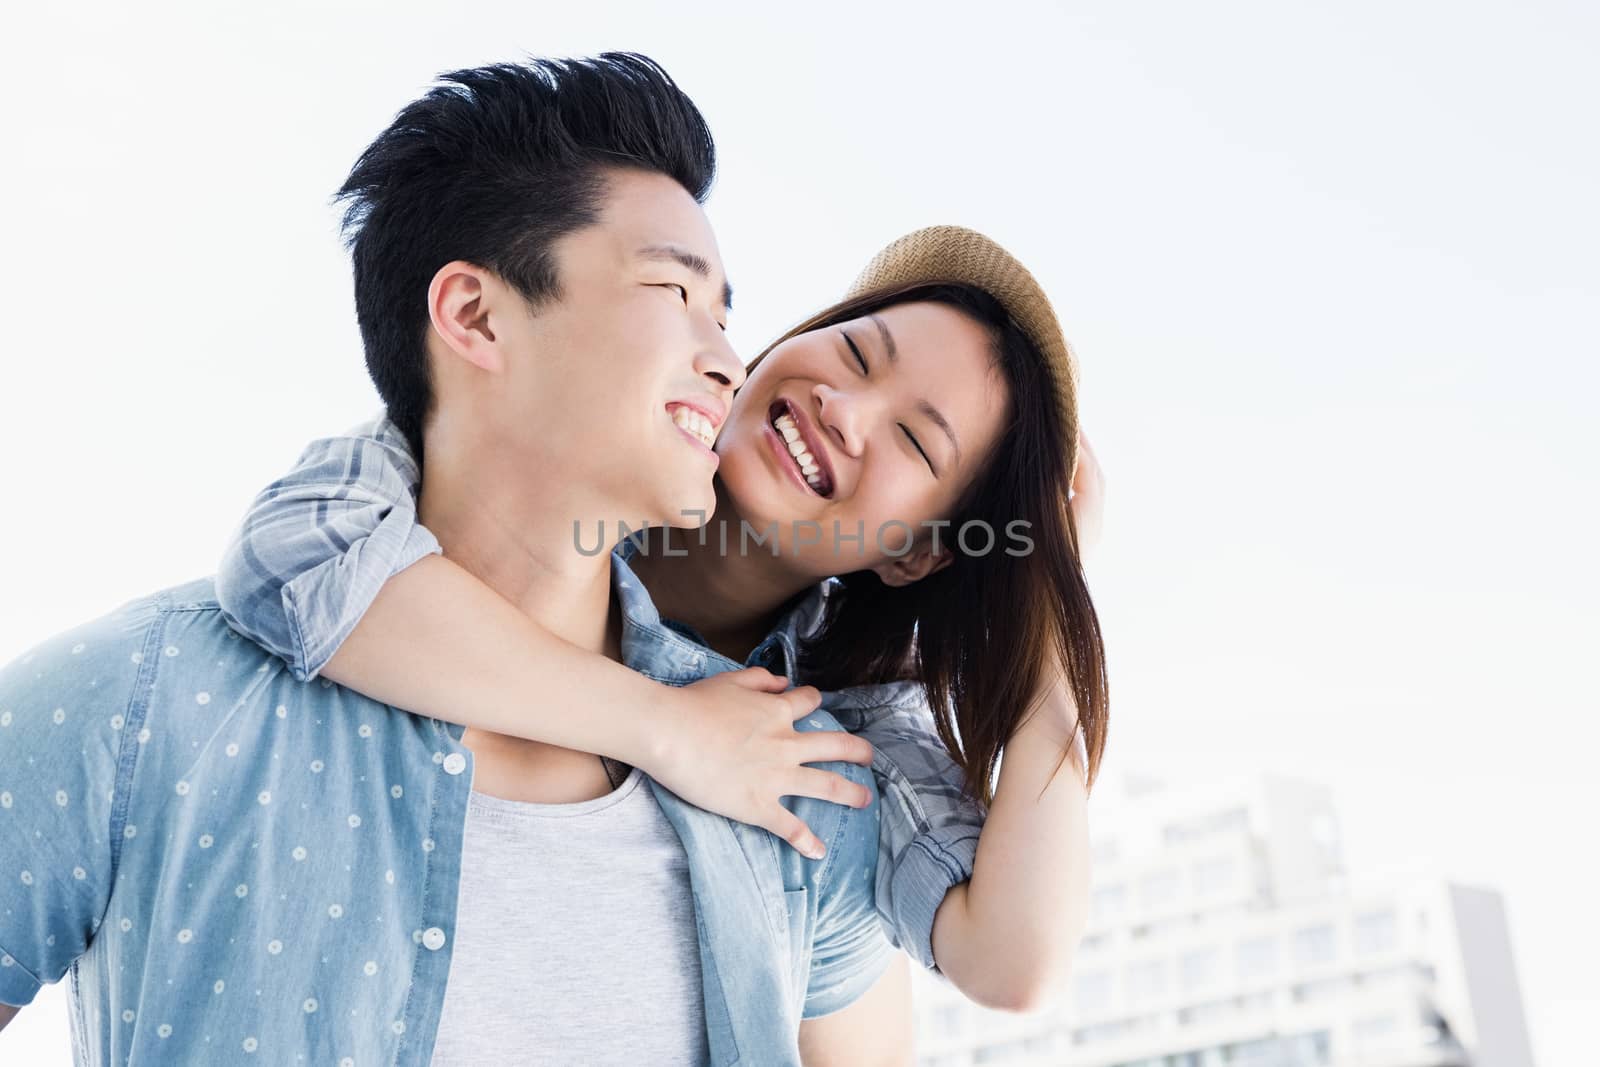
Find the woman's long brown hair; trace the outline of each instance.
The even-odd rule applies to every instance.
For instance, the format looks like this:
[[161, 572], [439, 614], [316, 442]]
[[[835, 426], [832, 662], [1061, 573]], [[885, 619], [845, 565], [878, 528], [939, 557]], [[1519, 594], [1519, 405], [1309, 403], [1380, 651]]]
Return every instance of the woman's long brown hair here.
[[[870, 570], [842, 575], [843, 594], [830, 598], [828, 615], [801, 650], [801, 674], [805, 682], [827, 689], [911, 679], [924, 686], [940, 739], [963, 771], [965, 790], [987, 807], [992, 801], [994, 774], [1002, 747], [1031, 711], [1058, 662], [1075, 708], [1087, 755], [1087, 786], [1093, 787], [1105, 745], [1108, 716], [1108, 684], [1100, 626], [1080, 564], [1078, 534], [1069, 506], [1066, 434], [1044, 358], [999, 302], [980, 289], [939, 283], [879, 292], [840, 303], [801, 323], [772, 346], [798, 334], [836, 325], [895, 304], [928, 300], [954, 307], [988, 328], [994, 340], [994, 364], [1009, 386], [1008, 419], [996, 446], [963, 495], [940, 542], [956, 552], [950, 566], [901, 588], [886, 585]], [[995, 534], [992, 550], [975, 556], [961, 552], [956, 537], [964, 522], [984, 521]], [[1025, 520], [1032, 550], [1023, 555], [1005, 533], [1015, 520]]]

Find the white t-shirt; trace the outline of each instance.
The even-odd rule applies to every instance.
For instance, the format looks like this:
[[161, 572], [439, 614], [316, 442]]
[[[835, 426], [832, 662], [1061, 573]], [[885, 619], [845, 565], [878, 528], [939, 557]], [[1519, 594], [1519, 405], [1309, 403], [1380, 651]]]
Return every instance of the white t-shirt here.
[[615, 791], [593, 800], [567, 804], [524, 803], [472, 792], [467, 816], [454, 947], [432, 1064], [436, 1067], [521, 1064], [701, 1065], [709, 1059], [696, 926], [685, 851], [640, 771], [635, 768]]

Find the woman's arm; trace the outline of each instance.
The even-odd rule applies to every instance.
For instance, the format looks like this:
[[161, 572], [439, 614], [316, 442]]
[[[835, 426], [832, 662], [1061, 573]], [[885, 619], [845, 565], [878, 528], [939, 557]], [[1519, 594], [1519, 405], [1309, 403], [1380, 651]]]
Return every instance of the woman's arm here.
[[[1065, 984], [1089, 914], [1091, 852], [1087, 819], [1087, 758], [1073, 700], [1058, 665], [1047, 677], [1037, 708], [1010, 737], [1003, 750], [994, 800], [978, 842], [971, 880], [951, 888], [935, 916], [932, 934], [934, 953], [944, 974], [973, 999], [985, 998], [992, 1006], [1027, 1012], [1055, 998]], [[1081, 559], [1087, 560], [1099, 543], [1104, 517], [1105, 477], [1092, 446], [1080, 430], [1077, 465], [1069, 494]]]
[[1003, 753], [994, 800], [987, 812], [963, 790], [963, 773], [937, 736], [920, 686], [856, 688], [825, 696], [824, 705], [844, 726], [870, 741], [875, 752], [872, 767], [880, 795], [880, 843], [876, 897], [880, 920], [890, 941], [980, 1005], [1001, 1010], [1029, 1011], [1065, 983], [1086, 916], [1089, 866], [1081, 741], [1076, 741], [1064, 766], [1062, 756], [1071, 724], [1069, 695], [1059, 689], [1013, 734]]
[[807, 855], [820, 859], [825, 850], [806, 824], [780, 803], [781, 796], [807, 796], [860, 807], [870, 802], [870, 792], [839, 774], [801, 765], [838, 759], [865, 765], [872, 760], [871, 743], [840, 731], [796, 732], [792, 723], [816, 710], [821, 696], [813, 687], [788, 688], [788, 680], [757, 668], [718, 674], [679, 689], [660, 683], [605, 657], [582, 650], [550, 633], [461, 567], [442, 556], [429, 556], [389, 579], [321, 672], [328, 678], [382, 702], [442, 720], [571, 749], [607, 755], [639, 767], [693, 805], [770, 830]]
[[217, 595], [230, 626], [283, 657], [301, 680], [320, 674], [386, 704], [453, 723], [612, 757], [640, 767], [691, 804], [767, 829], [808, 855], [821, 855], [822, 844], [802, 821], [780, 803], [781, 796], [806, 796], [859, 806], [871, 802], [868, 791], [839, 775], [803, 764], [829, 761], [870, 762], [870, 744], [840, 732], [796, 732], [792, 723], [815, 709], [820, 696], [810, 686], [786, 691], [788, 682], [759, 669], [731, 672], [675, 689], [557, 638], [443, 555], [415, 513], [416, 468], [402, 435], [385, 419], [339, 437], [322, 439], [306, 449], [295, 469], [258, 495], [218, 570]]
[[[877, 750], [874, 767], [882, 800], [878, 906], [892, 940], [980, 1005], [1026, 1012], [1054, 997], [1065, 984], [1087, 920], [1090, 891], [1090, 847], [1087, 824], [1086, 754], [1074, 704], [1059, 668], [1047, 675], [1036, 709], [1010, 737], [1004, 749], [994, 799], [986, 816], [961, 787], [962, 774], [936, 735], [927, 707], [903, 700], [896, 709], [881, 708], [850, 719], [847, 711], [832, 711], [849, 728], [859, 728]], [[1078, 531], [1080, 554], [1086, 557], [1098, 543], [1103, 522], [1105, 478], [1088, 440], [1080, 434], [1079, 462], [1069, 499]]]
[[1015, 732], [1004, 749], [995, 796], [979, 839], [971, 879], [950, 889], [936, 912], [932, 933], [933, 952], [942, 973], [975, 1002], [1002, 1010], [1031, 1011], [1055, 998], [1065, 984], [1088, 916], [1090, 867], [1085, 768], [1080, 741], [1067, 742], [1075, 717], [1069, 695], [1058, 684], [1046, 697], [1044, 705]]
[[915, 1023], [909, 962], [904, 953], [896, 953], [885, 971], [869, 990], [843, 1010], [801, 1021], [797, 1041], [803, 1067], [911, 1067], [915, 1062]]
[[417, 520], [416, 497], [421, 473], [400, 430], [381, 415], [340, 435], [315, 440], [305, 448], [290, 471], [257, 493], [229, 544], [215, 576], [216, 593], [223, 616], [232, 628], [284, 660], [297, 680], [314, 680], [371, 604], [385, 580], [428, 555], [442, 553], [436, 538]]

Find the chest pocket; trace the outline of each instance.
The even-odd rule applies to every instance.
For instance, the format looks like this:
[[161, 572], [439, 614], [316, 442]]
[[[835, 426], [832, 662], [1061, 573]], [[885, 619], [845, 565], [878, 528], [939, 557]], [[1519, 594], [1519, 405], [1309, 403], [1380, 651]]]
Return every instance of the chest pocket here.
[[791, 984], [795, 992], [796, 1018], [800, 1018], [803, 1012], [808, 983], [813, 944], [811, 933], [813, 926], [809, 912], [809, 889], [803, 886], [797, 889], [785, 890], [784, 894], [787, 918]]

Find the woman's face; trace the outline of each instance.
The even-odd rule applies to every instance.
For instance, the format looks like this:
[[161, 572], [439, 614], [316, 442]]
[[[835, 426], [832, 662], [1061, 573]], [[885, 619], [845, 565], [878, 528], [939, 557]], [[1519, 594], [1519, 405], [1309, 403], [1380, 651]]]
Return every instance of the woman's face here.
[[[819, 577], [870, 568], [896, 584], [919, 578], [941, 564], [925, 551], [935, 532], [926, 522], [946, 519], [997, 441], [1007, 409], [1008, 388], [994, 361], [990, 331], [964, 313], [940, 303], [913, 301], [791, 338], [772, 350], [749, 374], [718, 440], [719, 476], [736, 512], [751, 530], [747, 553], [774, 551], [753, 539], [776, 527], [779, 553], [808, 575]], [[938, 529], [940, 548], [954, 542], [954, 529]], [[728, 551], [739, 551], [738, 530], [728, 528]], [[923, 551], [902, 552], [912, 534]]]

